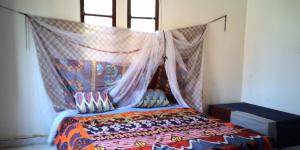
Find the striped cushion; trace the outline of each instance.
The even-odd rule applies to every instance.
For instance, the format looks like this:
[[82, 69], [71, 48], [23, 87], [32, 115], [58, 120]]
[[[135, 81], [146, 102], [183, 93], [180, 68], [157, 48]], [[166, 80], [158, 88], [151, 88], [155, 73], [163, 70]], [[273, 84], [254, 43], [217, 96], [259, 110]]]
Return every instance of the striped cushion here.
[[78, 113], [96, 113], [110, 111], [115, 109], [109, 99], [107, 92], [102, 92], [104, 93], [98, 92], [76, 92], [74, 96], [75, 98], [76, 106]]
[[170, 104], [165, 94], [162, 90], [156, 89], [157, 90], [148, 89], [141, 100], [136, 106], [136, 107], [145, 108], [162, 107], [168, 106]]

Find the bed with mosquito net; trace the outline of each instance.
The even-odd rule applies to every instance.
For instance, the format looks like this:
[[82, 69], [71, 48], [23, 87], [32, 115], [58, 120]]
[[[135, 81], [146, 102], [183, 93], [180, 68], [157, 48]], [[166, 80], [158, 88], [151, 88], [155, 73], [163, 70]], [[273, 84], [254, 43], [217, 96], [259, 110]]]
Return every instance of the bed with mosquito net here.
[[247, 149], [273, 149], [267, 137], [246, 129], [213, 118], [209, 118], [202, 113], [203, 44], [206, 25], [201, 25], [167, 31], [158, 31], [154, 33], [138, 32], [125, 29], [94, 26], [71, 21], [33, 16], [27, 16], [32, 29], [41, 72], [48, 96], [52, 102], [54, 110], [58, 112], [50, 133], [49, 142], [55, 144], [59, 150], [72, 149], [90, 149], [94, 150], [123, 149], [155, 150], [192, 149], [222, 149], [226, 150]]

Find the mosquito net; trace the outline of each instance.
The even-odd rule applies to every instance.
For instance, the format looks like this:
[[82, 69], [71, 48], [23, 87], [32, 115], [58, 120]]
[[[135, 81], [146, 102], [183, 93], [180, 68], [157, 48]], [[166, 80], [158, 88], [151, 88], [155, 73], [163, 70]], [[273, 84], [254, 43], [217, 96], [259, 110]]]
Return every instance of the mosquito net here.
[[28, 16], [32, 29], [35, 43], [41, 72], [46, 89], [56, 111], [60, 111], [68, 109], [75, 109], [76, 105], [73, 96], [75, 92], [82, 91], [97, 91], [108, 92], [112, 99], [113, 104], [120, 108], [135, 106], [143, 96], [154, 74], [159, 66], [164, 65], [168, 79], [169, 86], [177, 102], [182, 105], [196, 108], [197, 110], [202, 111], [202, 92], [203, 36], [207, 25], [202, 25], [168, 31], [146, 32], [139, 32], [126, 29], [106, 27], [85, 24], [71, 21], [33, 16]]

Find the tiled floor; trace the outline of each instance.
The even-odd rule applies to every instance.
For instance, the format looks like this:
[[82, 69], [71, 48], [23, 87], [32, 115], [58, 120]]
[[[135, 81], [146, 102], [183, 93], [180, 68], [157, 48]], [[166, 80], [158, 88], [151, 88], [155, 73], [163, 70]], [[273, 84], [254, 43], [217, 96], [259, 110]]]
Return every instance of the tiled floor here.
[[8, 148], [2, 150], [56, 150], [56, 147], [45, 144], [40, 144], [42, 145], [35, 145], [20, 147], [12, 148]]

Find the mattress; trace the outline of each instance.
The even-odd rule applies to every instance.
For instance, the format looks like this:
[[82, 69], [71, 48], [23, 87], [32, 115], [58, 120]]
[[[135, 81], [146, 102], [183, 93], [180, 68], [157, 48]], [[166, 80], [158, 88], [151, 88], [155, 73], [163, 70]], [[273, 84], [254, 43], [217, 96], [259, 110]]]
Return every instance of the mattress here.
[[244, 128], [238, 127], [228, 123], [224, 123], [219, 120], [211, 118], [209, 119], [204, 115], [191, 108], [183, 108], [176, 104], [175, 106], [152, 109], [144, 109], [134, 108], [118, 110], [101, 114], [85, 115], [79, 115], [69, 116], [65, 115], [57, 127], [55, 137], [55, 143], [58, 149], [73, 149], [102, 150], [119, 149], [142, 150], [153, 150], [194, 149], [198, 150], [205, 149], [222, 149], [226, 150], [245, 149], [273, 149], [268, 137], [262, 135]]

